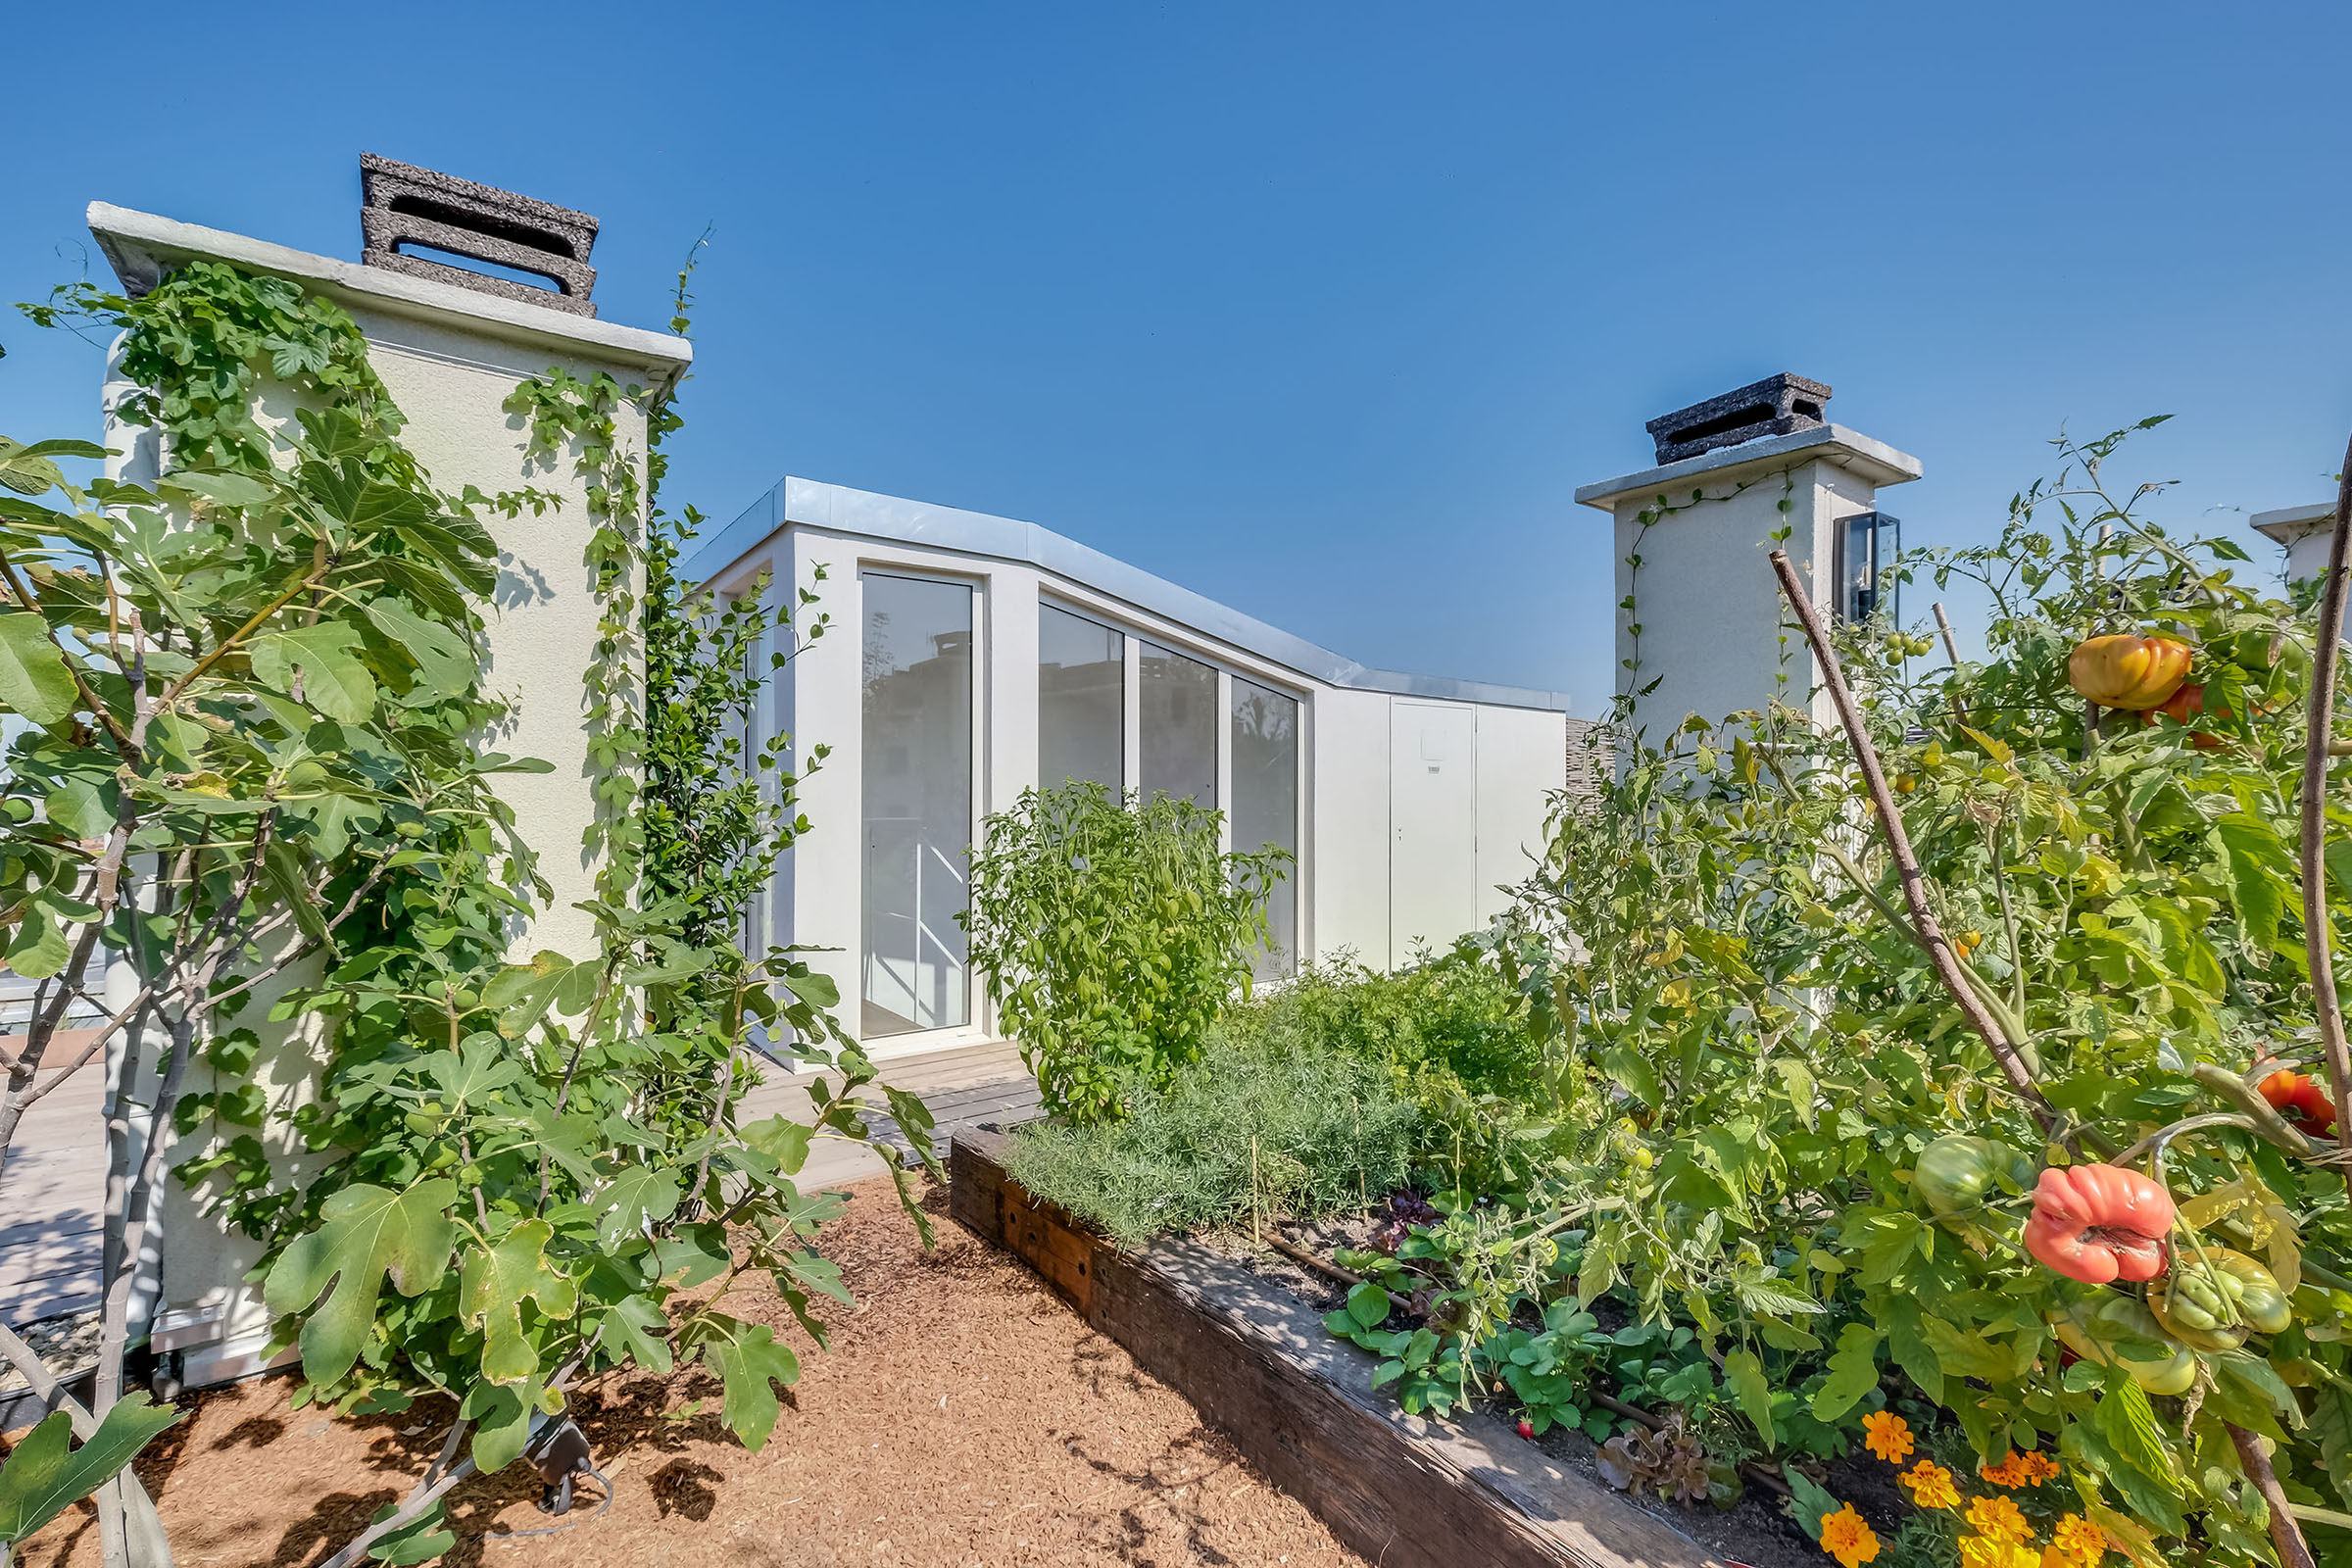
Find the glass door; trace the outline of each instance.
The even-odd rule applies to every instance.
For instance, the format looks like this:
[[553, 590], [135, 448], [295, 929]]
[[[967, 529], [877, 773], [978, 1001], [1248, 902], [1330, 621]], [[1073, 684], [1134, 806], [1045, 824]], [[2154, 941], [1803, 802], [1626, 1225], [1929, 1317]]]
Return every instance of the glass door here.
[[968, 847], [973, 834], [974, 589], [966, 584], [874, 572], [863, 573], [861, 766], [863, 830], [861, 1039], [958, 1026], [968, 1022], [967, 939], [957, 918], [967, 906]]

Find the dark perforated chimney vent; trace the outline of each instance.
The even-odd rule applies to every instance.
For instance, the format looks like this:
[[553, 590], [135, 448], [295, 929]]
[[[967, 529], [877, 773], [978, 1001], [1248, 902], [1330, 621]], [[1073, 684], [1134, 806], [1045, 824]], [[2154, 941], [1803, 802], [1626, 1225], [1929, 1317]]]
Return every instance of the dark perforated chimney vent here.
[[1787, 434], [1822, 427], [1826, 422], [1824, 407], [1833, 394], [1830, 386], [1784, 372], [1647, 421], [1645, 427], [1654, 439], [1657, 463], [1668, 464], [1765, 436]]
[[[600, 225], [596, 218], [501, 189], [367, 154], [362, 156], [364, 264], [589, 317], [597, 315], [590, 299], [596, 272], [587, 263]], [[544, 279], [544, 283], [520, 281], [431, 259], [434, 251]]]

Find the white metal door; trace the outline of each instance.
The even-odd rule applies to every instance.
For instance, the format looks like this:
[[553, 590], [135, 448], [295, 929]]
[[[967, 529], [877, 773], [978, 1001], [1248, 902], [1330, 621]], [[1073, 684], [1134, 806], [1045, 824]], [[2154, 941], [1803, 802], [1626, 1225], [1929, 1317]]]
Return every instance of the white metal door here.
[[1391, 717], [1391, 962], [1399, 965], [1409, 961], [1416, 947], [1442, 949], [1475, 924], [1476, 863], [1474, 711], [1466, 708], [1394, 701]]

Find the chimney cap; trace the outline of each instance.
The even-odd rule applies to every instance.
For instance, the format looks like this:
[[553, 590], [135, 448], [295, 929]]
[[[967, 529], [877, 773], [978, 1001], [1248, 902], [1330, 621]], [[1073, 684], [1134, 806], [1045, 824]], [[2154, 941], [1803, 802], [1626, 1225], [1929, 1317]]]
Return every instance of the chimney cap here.
[[[514, 300], [594, 318], [594, 269], [587, 264], [600, 226], [596, 217], [481, 183], [365, 153], [361, 156], [363, 264], [445, 282]], [[412, 244], [548, 278], [545, 287], [480, 272], [403, 251]]]
[[1644, 427], [1654, 440], [1657, 464], [1666, 465], [1766, 436], [1786, 435], [1826, 426], [1825, 407], [1833, 394], [1830, 386], [1785, 371], [1649, 420]]

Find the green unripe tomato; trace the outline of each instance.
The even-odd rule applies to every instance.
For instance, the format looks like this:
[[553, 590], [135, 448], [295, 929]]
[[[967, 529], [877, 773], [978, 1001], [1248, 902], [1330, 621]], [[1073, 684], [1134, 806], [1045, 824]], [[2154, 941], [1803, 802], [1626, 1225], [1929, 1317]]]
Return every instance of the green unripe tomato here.
[[2020, 1151], [1985, 1139], [1956, 1134], [1936, 1139], [1921, 1152], [1914, 1171], [1914, 1189], [1939, 1221], [1963, 1223], [2000, 1191], [1999, 1180], [2004, 1176], [2021, 1191], [2031, 1186], [2035, 1170], [2034, 1159]]
[[[2196, 1353], [2165, 1331], [2148, 1307], [2131, 1297], [2107, 1294], [2074, 1303], [2063, 1315], [2050, 1320], [2057, 1339], [2077, 1355], [2100, 1365], [2121, 1364], [2131, 1378], [2149, 1394], [2174, 1396], [2184, 1393], [2196, 1382], [2198, 1359]], [[2135, 1354], [2123, 1354], [2127, 1342], [2138, 1342], [2129, 1345]]]
[[2255, 1259], [2235, 1251], [2216, 1249], [2203, 1257], [2185, 1250], [2177, 1252], [2173, 1273], [2150, 1286], [2149, 1304], [2158, 1321], [2175, 1337], [2197, 1348], [2219, 1352], [2236, 1348], [2254, 1331], [2275, 1335], [2292, 1323], [2291, 1305], [2270, 1271]]

